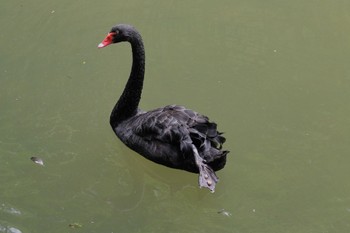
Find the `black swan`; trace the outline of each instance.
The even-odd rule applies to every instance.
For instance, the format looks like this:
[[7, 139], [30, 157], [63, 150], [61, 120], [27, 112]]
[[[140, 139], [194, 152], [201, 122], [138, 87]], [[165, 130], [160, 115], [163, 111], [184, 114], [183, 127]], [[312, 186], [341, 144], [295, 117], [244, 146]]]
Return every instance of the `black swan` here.
[[209, 118], [182, 106], [172, 105], [146, 112], [138, 109], [140, 99], [143, 86], [145, 67], [145, 53], [142, 39], [138, 31], [132, 26], [123, 24], [119, 24], [112, 28], [105, 39], [97, 47], [102, 48], [111, 44], [126, 41], [131, 44], [132, 52], [132, 66], [130, 76], [123, 92], [112, 111], [110, 118], [110, 124], [115, 133], [123, 143], [146, 158], [154, 162], [173, 168], [180, 169], [195, 173], [199, 173], [199, 186], [209, 188], [213, 193], [218, 179], [214, 171], [222, 169], [226, 163], [226, 156], [229, 151], [222, 150], [222, 145], [226, 140], [217, 129], [217, 125], [207, 119]]

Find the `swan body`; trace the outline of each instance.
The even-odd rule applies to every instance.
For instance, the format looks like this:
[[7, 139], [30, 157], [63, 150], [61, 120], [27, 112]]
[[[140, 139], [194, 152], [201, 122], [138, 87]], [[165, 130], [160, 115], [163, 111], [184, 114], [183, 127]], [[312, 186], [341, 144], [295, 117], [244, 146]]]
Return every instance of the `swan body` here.
[[138, 109], [138, 105], [141, 98], [144, 76], [145, 66], [145, 55], [144, 48], [141, 36], [135, 28], [129, 25], [120, 24], [113, 27], [106, 37], [98, 46], [100, 49], [114, 43], [126, 41], [130, 43], [132, 48], [133, 62], [129, 79], [121, 96], [113, 109], [110, 118], [110, 124], [115, 133], [122, 142], [131, 149], [148, 159], [154, 162], [173, 168], [180, 169], [195, 173], [199, 173], [199, 183], [200, 187], [205, 187], [214, 192], [218, 178], [214, 172], [223, 168], [226, 163], [226, 156], [228, 151], [222, 150], [222, 145], [226, 140], [217, 130], [217, 126], [214, 122], [210, 122], [207, 117], [185, 107], [176, 105], [171, 105], [146, 112]]

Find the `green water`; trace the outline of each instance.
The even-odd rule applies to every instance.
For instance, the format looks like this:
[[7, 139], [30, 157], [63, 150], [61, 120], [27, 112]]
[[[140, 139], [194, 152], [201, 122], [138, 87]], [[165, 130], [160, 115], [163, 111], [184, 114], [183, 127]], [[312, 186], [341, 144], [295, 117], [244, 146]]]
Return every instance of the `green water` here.
[[[224, 1], [135, 1], [96, 1], [4, 0], [0, 8], [0, 162], [0, 232], [22, 233], [103, 232], [162, 232], [201, 233], [205, 232], [262, 233], [350, 233], [350, 104], [350, 28], [350, 2], [341, 0], [279, 1], [242, 0]], [[205, 114], [218, 123], [227, 138], [225, 148], [231, 151], [226, 168], [218, 173], [220, 180], [214, 194], [198, 188], [196, 175], [163, 167], [146, 160], [128, 149], [116, 138], [109, 125], [109, 114], [124, 86], [130, 70], [131, 54], [129, 44], [121, 44], [98, 50], [97, 45], [115, 23], [127, 23], [135, 25], [143, 36], [146, 49], [146, 77], [141, 106], [145, 110], [176, 103], [183, 105]], [[31, 155], [44, 159], [45, 166], [34, 164], [30, 159]]]

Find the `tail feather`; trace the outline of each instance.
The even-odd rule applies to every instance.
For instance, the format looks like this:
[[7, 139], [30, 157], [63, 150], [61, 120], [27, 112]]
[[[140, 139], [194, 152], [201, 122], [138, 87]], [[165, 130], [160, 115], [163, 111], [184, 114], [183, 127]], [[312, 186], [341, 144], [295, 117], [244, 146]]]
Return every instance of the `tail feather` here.
[[222, 151], [222, 144], [226, 141], [225, 137], [221, 133], [217, 131], [217, 124], [213, 123], [206, 121], [207, 122], [195, 124], [190, 130], [190, 137], [193, 143], [196, 147], [200, 156], [207, 161], [208, 164], [215, 170], [220, 170], [225, 166], [226, 162], [226, 156], [229, 151]]

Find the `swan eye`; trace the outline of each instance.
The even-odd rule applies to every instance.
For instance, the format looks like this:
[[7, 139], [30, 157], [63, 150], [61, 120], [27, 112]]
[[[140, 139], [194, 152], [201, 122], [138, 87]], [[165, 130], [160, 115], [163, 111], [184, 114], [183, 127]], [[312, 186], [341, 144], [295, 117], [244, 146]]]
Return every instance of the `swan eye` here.
[[119, 34], [119, 30], [116, 30], [115, 33], [118, 34]]

